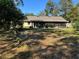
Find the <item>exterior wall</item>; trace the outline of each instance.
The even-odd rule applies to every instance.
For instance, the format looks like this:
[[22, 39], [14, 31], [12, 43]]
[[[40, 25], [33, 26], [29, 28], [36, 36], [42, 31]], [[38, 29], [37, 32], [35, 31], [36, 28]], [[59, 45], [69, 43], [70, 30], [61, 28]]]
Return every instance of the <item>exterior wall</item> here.
[[23, 24], [23, 28], [30, 28], [33, 24], [30, 22], [26, 22], [26, 20]]
[[71, 23], [67, 23], [66, 26], [67, 27], [73, 27]]
[[38, 25], [41, 24], [39, 25], [43, 27], [40, 27], [41, 28], [62, 28], [67, 27], [67, 24], [65, 23], [54, 23], [50, 22], [52, 23], [48, 22], [49, 23], [45, 22], [44, 23], [40, 22], [26, 22], [26, 20], [23, 24], [23, 28], [31, 28], [31, 27], [35, 28], [39, 28], [39, 27]]

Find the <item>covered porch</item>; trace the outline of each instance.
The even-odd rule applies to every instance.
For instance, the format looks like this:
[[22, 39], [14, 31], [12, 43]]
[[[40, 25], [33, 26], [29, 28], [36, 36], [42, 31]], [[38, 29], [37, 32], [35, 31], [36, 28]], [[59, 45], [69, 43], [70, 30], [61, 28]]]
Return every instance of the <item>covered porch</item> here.
[[30, 22], [32, 23], [32, 27], [35, 28], [56, 28], [54, 27], [62, 28], [66, 27], [66, 23], [60, 22], [40, 22], [42, 21], [38, 22], [34, 21], [36, 22]]

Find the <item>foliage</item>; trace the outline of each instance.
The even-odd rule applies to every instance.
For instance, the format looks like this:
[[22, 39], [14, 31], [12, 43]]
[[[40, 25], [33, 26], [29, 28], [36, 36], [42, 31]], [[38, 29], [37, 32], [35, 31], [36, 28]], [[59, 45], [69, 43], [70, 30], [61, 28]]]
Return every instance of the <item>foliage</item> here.
[[14, 0], [0, 0], [0, 28], [4, 28], [4, 30], [9, 30], [12, 24], [13, 27], [15, 27], [17, 23], [16, 22], [21, 19], [23, 18], [23, 14], [22, 14], [21, 10], [17, 9], [13, 1]]
[[78, 15], [78, 8], [77, 7], [73, 7], [71, 10], [71, 12], [67, 14], [66, 13], [66, 17], [65, 15], [66, 19], [70, 19], [68, 20], [73, 23], [73, 22], [77, 20], [79, 16]]
[[18, 37], [16, 39], [17, 43], [18, 42], [22, 41], [22, 39]]
[[61, 4], [61, 12], [65, 13], [61, 15], [67, 20], [70, 21], [73, 26], [74, 26], [74, 28], [78, 29], [78, 24], [79, 20], [78, 22], [79, 18], [79, 3], [76, 5], [75, 6], [72, 2], [72, 0], [60, 0]]
[[16, 6], [19, 5], [24, 5], [23, 2], [23, 0], [13, 0]]
[[[40, 11], [37, 16], [45, 16], [46, 15], [45, 11]], [[47, 13], [47, 15], [48, 15], [48, 14]]]
[[71, 34], [75, 34], [76, 32], [75, 28], [69, 27], [71, 28], [65, 28], [61, 29], [63, 28], [55, 29], [53, 30], [54, 32], [55, 33], [59, 36], [66, 36], [67, 34], [67, 36]]
[[77, 20], [78, 21], [75, 21], [73, 26], [75, 26], [73, 27], [77, 29], [75, 30], [79, 30], [79, 20]]
[[71, 27], [72, 28], [64, 28], [63, 31], [64, 33], [68, 33], [72, 34], [75, 33], [75, 29]]
[[24, 15], [26, 16], [36, 16], [32, 13], [28, 13], [26, 14]]
[[57, 16], [58, 12], [57, 6], [54, 4], [55, 3], [50, 0], [47, 1], [49, 2], [47, 2], [45, 10], [46, 16], [52, 15]]
[[72, 7], [72, 0], [60, 0], [61, 8], [61, 12], [64, 12], [63, 16], [64, 16], [71, 11]]
[[75, 6], [77, 7], [73, 7], [71, 10], [71, 12], [66, 15], [66, 19], [70, 19], [68, 20], [72, 23], [73, 27], [77, 29], [78, 31], [79, 26], [78, 22], [79, 24], [79, 10], [78, 9], [79, 7]]
[[26, 44], [27, 45], [23, 45], [17, 48], [16, 47], [16, 52], [23, 52], [31, 50], [30, 49], [30, 47]]

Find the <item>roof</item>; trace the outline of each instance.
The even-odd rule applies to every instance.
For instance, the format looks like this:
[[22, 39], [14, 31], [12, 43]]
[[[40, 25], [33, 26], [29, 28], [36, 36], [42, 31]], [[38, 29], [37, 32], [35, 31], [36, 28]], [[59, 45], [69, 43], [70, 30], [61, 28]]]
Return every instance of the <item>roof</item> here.
[[25, 21], [37, 21], [50, 22], [69, 22], [62, 17], [58, 16], [27, 16], [27, 20], [26, 18]]

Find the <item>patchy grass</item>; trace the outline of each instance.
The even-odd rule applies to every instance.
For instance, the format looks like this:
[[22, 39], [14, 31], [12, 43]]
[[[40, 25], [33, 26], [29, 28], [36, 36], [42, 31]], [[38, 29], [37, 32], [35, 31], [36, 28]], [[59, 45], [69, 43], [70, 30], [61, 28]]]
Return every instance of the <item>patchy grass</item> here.
[[16, 48], [15, 50], [17, 53], [22, 52], [29, 51], [30, 49], [31, 48], [27, 45], [23, 45], [21, 46]]
[[[13, 47], [12, 49], [6, 51], [1, 54], [2, 58], [3, 59], [11, 59], [16, 56], [20, 59], [24, 58], [26, 55], [28, 57], [29, 56], [31, 57], [27, 59], [30, 59], [32, 57], [35, 59], [35, 57], [39, 57], [39, 59], [42, 59], [43, 56], [43, 58], [46, 57], [49, 59], [50, 59], [49, 56], [53, 59], [52, 55], [54, 55], [55, 58], [60, 59], [63, 57], [63, 58], [68, 59], [71, 57], [71, 59], [72, 59], [71, 55], [72, 57], [76, 59], [79, 59], [77, 58], [76, 58], [78, 53], [79, 47], [76, 46], [78, 45], [75, 46], [71, 46], [72, 44], [70, 43], [73, 43], [75, 45], [75, 44], [79, 43], [79, 32], [75, 32], [75, 30], [73, 29], [70, 30], [70, 28], [64, 28], [63, 30], [61, 29], [45, 29], [47, 30], [42, 29], [36, 30], [37, 29], [33, 30], [28, 30], [28, 32], [30, 39], [29, 40], [25, 40], [18, 44], [14, 42], [12, 44], [16, 46], [17, 47]], [[35, 40], [38, 36], [39, 38], [39, 35], [42, 35], [44, 37], [42, 41], [41, 39], [43, 38], [38, 39], [40, 40]], [[32, 53], [31, 56], [27, 53], [25, 53], [30, 51]], [[5, 44], [4, 42], [4, 45], [3, 45], [4, 47], [4, 49], [6, 49]], [[36, 42], [39, 42], [38, 46], [37, 44], [35, 45]], [[31, 38], [33, 35], [33, 38], [36, 38], [31, 40]], [[17, 42], [18, 41], [21, 39], [17, 38]], [[64, 37], [62, 40], [61, 37]], [[76, 56], [74, 56], [74, 53], [75, 53]], [[7, 45], [9, 43], [8, 41]], [[0, 52], [2, 50], [1, 48]], [[75, 50], [77, 52], [74, 52]], [[15, 58], [13, 59], [17, 59], [17, 58]], [[75, 48], [72, 47], [77, 47]], [[77, 43], [75, 43], [76, 41]], [[11, 45], [10, 47], [12, 47]], [[53, 48], [51, 48], [52, 46]], [[54, 48], [54, 50], [52, 49]], [[71, 53], [72, 51], [73, 53]], [[24, 57], [22, 57], [23, 55]], [[37, 34], [37, 37], [36, 36]], [[29, 47], [30, 46], [32, 47]], [[65, 57], [66, 56], [68, 57]]]

